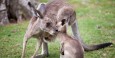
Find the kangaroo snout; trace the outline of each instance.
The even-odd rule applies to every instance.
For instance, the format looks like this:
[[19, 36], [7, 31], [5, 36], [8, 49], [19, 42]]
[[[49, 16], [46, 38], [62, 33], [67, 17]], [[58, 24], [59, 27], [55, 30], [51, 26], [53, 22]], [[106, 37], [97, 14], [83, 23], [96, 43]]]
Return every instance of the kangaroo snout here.
[[57, 32], [58, 32], [58, 29], [54, 30]]

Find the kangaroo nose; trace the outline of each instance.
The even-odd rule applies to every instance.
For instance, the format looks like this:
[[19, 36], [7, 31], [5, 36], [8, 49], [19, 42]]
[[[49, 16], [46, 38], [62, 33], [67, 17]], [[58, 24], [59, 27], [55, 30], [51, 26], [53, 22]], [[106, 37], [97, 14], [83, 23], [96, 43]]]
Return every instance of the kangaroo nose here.
[[54, 30], [57, 32], [58, 32], [58, 30]]

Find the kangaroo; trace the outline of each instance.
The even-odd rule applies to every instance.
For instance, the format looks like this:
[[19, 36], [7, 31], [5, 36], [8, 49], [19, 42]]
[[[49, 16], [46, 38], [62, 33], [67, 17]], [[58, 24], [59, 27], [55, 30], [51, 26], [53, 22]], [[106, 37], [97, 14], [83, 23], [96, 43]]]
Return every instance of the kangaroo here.
[[[66, 30], [67, 29], [63, 27], [67, 27], [63, 25], [60, 29], [60, 30], [57, 35], [58, 38], [60, 42], [61, 47], [59, 48], [61, 48], [60, 51], [60, 58], [84, 58], [84, 50], [81, 44], [78, 39], [75, 39], [68, 35], [67, 36]], [[60, 23], [58, 23], [58, 27], [60, 24]], [[62, 24], [63, 23], [61, 23], [61, 24]], [[64, 29], [63, 30], [63, 28], [64, 28]]]
[[[38, 40], [37, 44], [36, 49], [32, 57], [30, 58], [35, 58], [39, 49], [41, 46], [42, 45], [46, 44], [45, 39], [47, 41], [51, 41], [52, 40], [56, 37], [55, 34], [58, 30], [57, 30], [55, 26], [52, 22], [52, 21], [47, 19], [43, 19], [43, 15], [41, 11], [40, 13], [37, 9], [36, 11], [35, 7], [30, 3], [27, 4], [32, 8], [33, 12], [31, 13], [33, 13], [33, 17], [32, 17], [28, 26], [28, 28], [24, 36], [23, 43], [23, 47], [22, 54], [21, 58], [24, 58], [25, 54], [25, 51], [28, 39], [32, 37], [37, 38], [37, 42]], [[46, 54], [45, 50], [42, 51], [43, 55], [44, 55], [45, 52]], [[50, 35], [49, 39], [50, 37], [50, 39], [47, 40], [48, 37], [46, 36], [49, 36]], [[43, 46], [44, 48], [48, 48], [45, 46], [47, 45]], [[40, 4], [41, 6], [45, 4]]]
[[66, 34], [66, 33], [59, 32], [57, 36], [58, 36], [61, 43], [60, 42], [61, 46], [61, 47], [60, 51], [61, 49], [60, 58], [84, 58], [83, 53], [84, 55], [83, 50], [84, 52], [83, 48], [78, 40], [74, 39]]
[[[49, 18], [53, 21], [56, 21], [56, 23], [61, 22], [62, 22], [62, 25], [66, 24], [64, 28], [67, 28], [69, 24], [69, 26], [71, 26], [73, 34], [77, 40], [78, 39], [80, 41], [85, 51], [90, 51], [97, 50], [103, 48], [104, 48], [111, 45], [112, 43], [111, 42], [94, 45], [91, 45], [91, 46], [84, 43], [81, 37], [80, 38], [80, 34], [78, 28], [76, 14], [75, 10], [71, 7], [73, 6], [71, 6], [66, 3], [64, 2], [66, 1], [60, 0], [55, 0], [51, 2], [50, 2], [45, 5], [47, 7], [43, 10], [45, 10], [45, 16]], [[59, 26], [58, 29], [60, 28]]]

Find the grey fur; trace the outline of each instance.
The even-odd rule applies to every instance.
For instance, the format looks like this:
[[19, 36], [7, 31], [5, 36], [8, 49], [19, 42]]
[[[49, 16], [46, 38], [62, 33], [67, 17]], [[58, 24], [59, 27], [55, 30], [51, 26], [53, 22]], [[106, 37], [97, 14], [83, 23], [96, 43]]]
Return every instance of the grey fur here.
[[58, 37], [60, 41], [61, 45], [61, 49], [60, 58], [84, 58], [84, 50], [81, 44], [80, 44], [79, 40], [74, 39], [65, 33], [63, 33], [59, 32], [58, 35]]

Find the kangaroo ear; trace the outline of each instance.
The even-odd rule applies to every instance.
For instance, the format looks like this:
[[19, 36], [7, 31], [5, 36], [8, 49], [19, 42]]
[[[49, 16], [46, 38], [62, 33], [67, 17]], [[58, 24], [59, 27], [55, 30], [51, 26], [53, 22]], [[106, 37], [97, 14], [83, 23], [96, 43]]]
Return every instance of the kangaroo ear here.
[[[33, 12], [32, 13], [34, 13], [37, 16], [38, 13], [40, 18], [43, 18], [43, 9], [45, 10], [44, 8], [46, 7], [43, 7], [42, 3], [38, 5], [39, 8], [36, 9], [35, 6], [31, 4], [31, 2], [28, 2], [28, 4], [30, 6], [30, 8], [32, 8], [33, 9]], [[43, 9], [42, 9], [43, 8]], [[44, 11], [45, 12], [45, 11]]]
[[31, 7], [33, 7], [33, 6], [30, 1], [29, 3], [28, 1], [28, 5]]
[[44, 3], [40, 3], [37, 8], [37, 10], [41, 12], [42, 15], [44, 15], [46, 7], [46, 4]]

